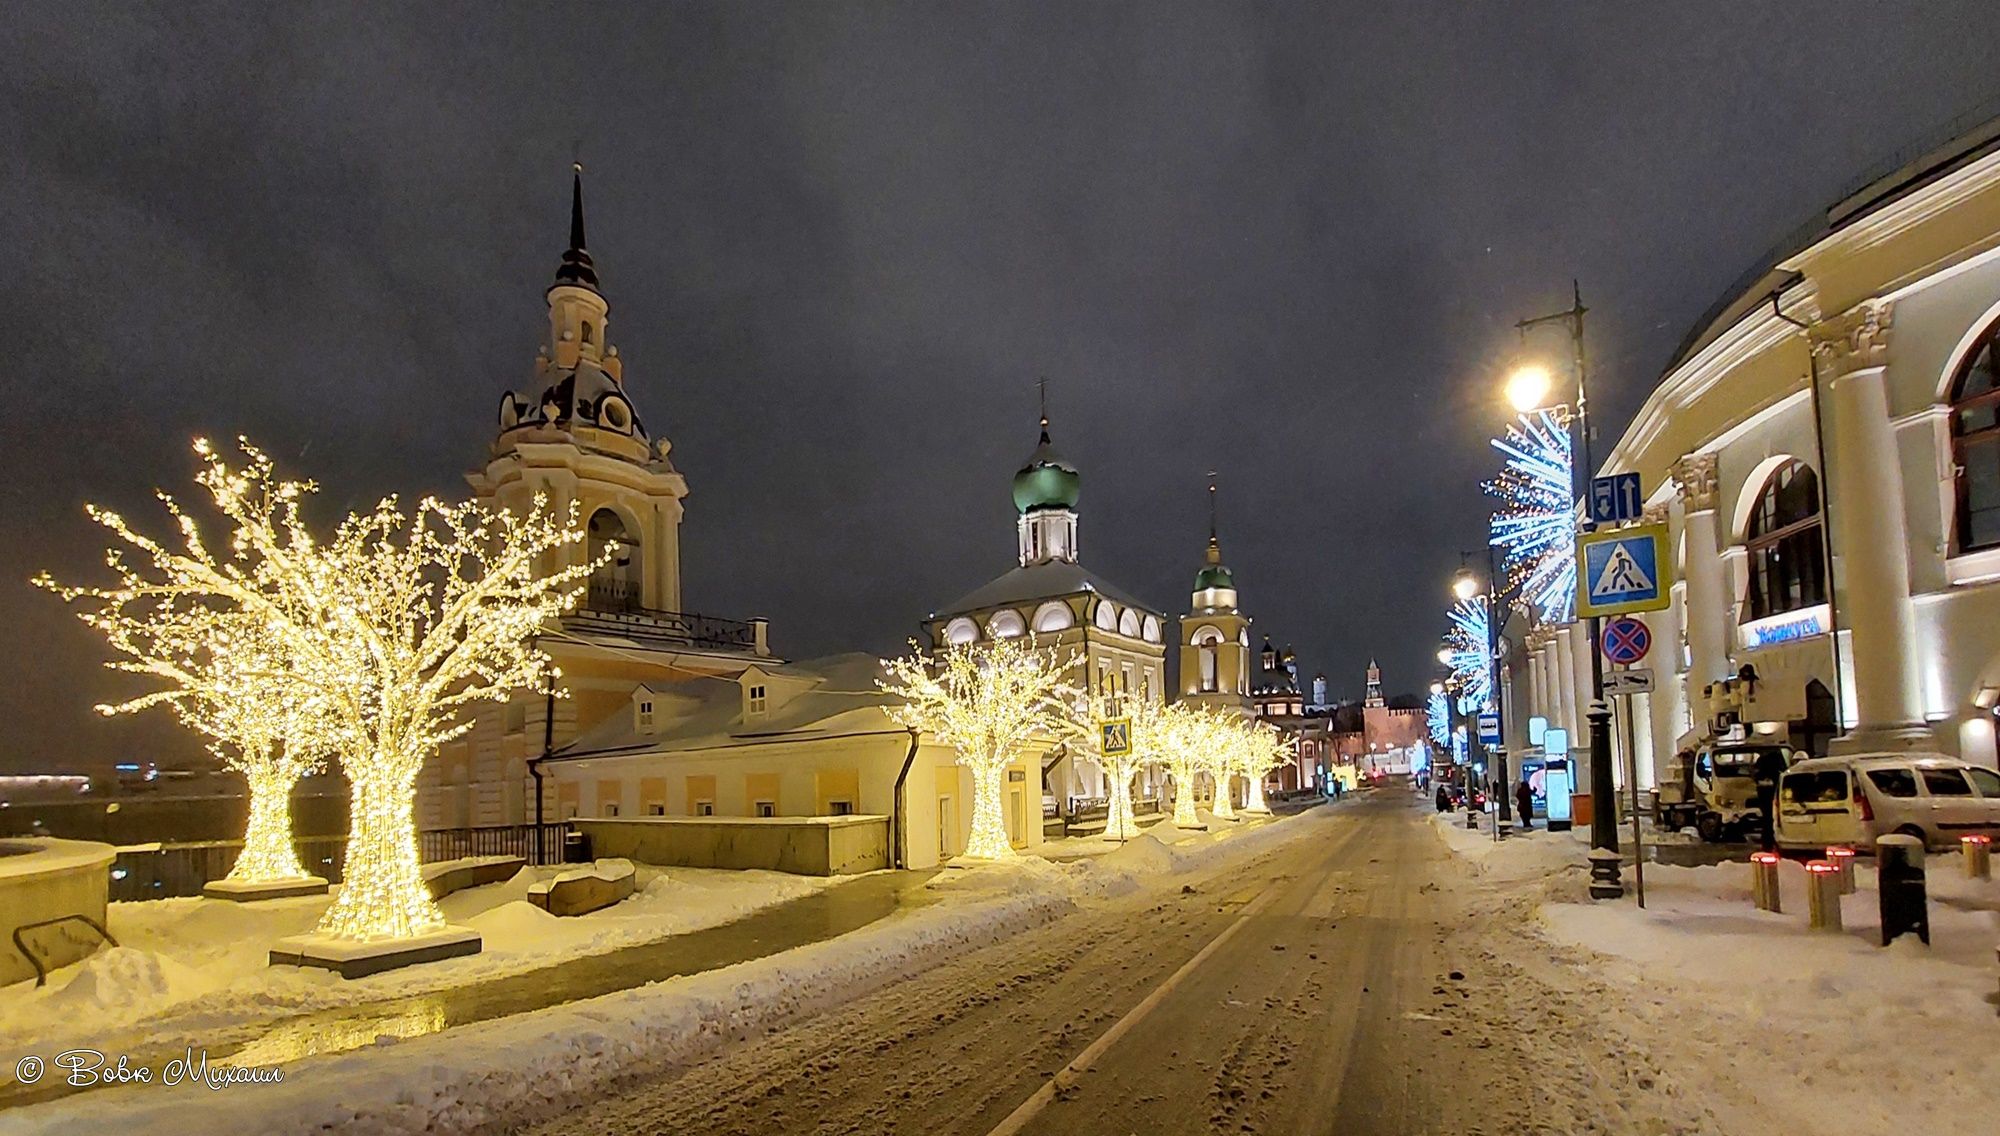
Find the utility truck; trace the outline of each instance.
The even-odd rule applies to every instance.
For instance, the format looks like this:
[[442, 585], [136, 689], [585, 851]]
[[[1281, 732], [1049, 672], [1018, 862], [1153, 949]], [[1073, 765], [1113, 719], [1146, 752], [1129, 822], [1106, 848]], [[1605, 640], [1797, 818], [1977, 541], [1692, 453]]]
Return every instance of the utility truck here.
[[1755, 668], [1746, 665], [1736, 676], [1703, 687], [1696, 728], [1684, 736], [1657, 794], [1657, 820], [1663, 827], [1676, 831], [1692, 827], [1706, 842], [1741, 841], [1760, 834], [1765, 818], [1757, 782], [1760, 771], [1775, 785], [1779, 774], [1803, 756], [1781, 741], [1757, 736], [1747, 724], [1757, 720]]

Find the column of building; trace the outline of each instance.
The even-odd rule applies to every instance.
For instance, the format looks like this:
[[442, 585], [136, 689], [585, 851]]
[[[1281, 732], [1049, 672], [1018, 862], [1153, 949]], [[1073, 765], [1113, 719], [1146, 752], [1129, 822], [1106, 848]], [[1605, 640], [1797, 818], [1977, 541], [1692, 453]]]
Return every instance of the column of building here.
[[1900, 461], [1889, 413], [1885, 376], [1893, 310], [1888, 301], [1870, 300], [1811, 329], [1817, 377], [1827, 383], [1834, 455], [1832, 500], [1837, 503], [1833, 536], [1839, 576], [1836, 582], [1841, 623], [1850, 632], [1857, 726], [1834, 744], [1847, 752], [1914, 748], [1929, 742], [1915, 664], [1915, 619], [1910, 600], [1909, 543]]

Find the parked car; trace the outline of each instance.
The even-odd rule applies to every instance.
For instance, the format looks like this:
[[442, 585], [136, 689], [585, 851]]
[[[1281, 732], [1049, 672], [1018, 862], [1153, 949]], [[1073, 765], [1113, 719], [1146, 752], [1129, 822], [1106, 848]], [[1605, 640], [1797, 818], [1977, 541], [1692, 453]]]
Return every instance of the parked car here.
[[1971, 833], [2000, 834], [2000, 773], [1943, 754], [1864, 754], [1801, 760], [1784, 773], [1779, 784], [1775, 833], [1780, 848], [1815, 849], [1838, 843], [1871, 850], [1877, 836], [1894, 833], [1918, 836], [1931, 849], [1955, 849], [1960, 837]]

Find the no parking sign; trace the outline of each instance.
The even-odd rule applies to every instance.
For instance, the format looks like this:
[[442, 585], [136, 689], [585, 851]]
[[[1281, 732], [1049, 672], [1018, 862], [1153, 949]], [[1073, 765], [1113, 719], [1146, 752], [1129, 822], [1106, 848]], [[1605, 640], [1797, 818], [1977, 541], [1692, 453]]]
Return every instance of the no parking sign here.
[[1640, 662], [1649, 652], [1651, 641], [1650, 632], [1646, 625], [1635, 619], [1620, 616], [1605, 623], [1601, 636], [1603, 655], [1606, 661], [1620, 665], [1629, 666]]

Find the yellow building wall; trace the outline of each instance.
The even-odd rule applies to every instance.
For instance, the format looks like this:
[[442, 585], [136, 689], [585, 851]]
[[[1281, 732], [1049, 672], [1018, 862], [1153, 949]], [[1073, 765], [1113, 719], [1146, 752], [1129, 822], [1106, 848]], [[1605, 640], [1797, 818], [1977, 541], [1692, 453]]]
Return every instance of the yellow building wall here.
[[758, 802], [767, 801], [773, 803], [775, 815], [784, 815], [784, 802], [781, 789], [782, 780], [779, 774], [771, 772], [749, 773], [745, 777], [745, 805], [743, 815], [756, 816]]
[[701, 815], [701, 805], [705, 802], [713, 813], [720, 814], [719, 802], [717, 796], [717, 777], [713, 774], [693, 774], [686, 777], [685, 811], [687, 815]]

